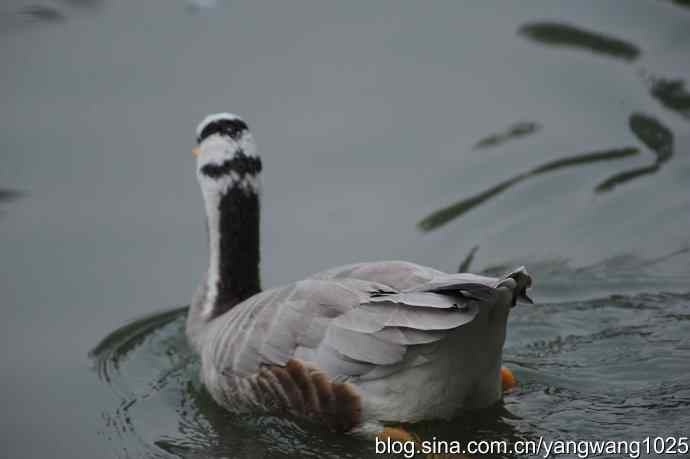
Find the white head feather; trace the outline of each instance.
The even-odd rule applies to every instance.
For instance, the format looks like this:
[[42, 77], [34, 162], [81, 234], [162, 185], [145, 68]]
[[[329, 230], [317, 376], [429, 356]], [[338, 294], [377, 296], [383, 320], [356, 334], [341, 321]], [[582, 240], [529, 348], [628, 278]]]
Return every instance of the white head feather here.
[[[225, 163], [240, 155], [244, 155], [253, 159], [258, 159], [258, 154], [256, 144], [249, 129], [244, 129], [237, 136], [233, 137], [219, 133], [214, 133], [202, 139], [199, 145], [199, 153], [197, 157], [197, 176], [204, 194], [223, 192], [232, 186], [240, 187], [246, 191], [252, 191], [259, 194], [260, 188], [259, 174], [245, 174], [241, 175], [235, 171], [230, 171], [226, 174], [216, 177], [211, 177], [203, 173], [204, 166], [215, 166], [220, 167]], [[244, 122], [239, 116], [231, 113], [219, 113], [209, 115], [197, 126], [196, 133], [198, 139], [209, 124], [225, 120]]]

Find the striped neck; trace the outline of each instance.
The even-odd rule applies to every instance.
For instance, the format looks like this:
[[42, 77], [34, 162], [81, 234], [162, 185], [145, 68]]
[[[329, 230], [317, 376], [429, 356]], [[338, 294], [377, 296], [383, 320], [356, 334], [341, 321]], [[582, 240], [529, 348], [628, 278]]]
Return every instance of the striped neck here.
[[237, 304], [252, 296], [260, 291], [259, 265], [260, 211], [258, 190], [241, 186], [235, 182], [225, 190], [205, 197], [209, 246], [209, 264], [203, 315], [208, 320], [223, 314]]

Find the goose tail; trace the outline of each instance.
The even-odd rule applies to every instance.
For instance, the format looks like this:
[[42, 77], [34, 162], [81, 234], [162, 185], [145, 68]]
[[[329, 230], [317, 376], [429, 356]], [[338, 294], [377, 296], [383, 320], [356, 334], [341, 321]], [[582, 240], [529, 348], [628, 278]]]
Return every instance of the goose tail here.
[[507, 287], [512, 290], [514, 294], [513, 301], [513, 307], [519, 302], [523, 303], [534, 304], [533, 300], [527, 295], [527, 289], [532, 286], [532, 278], [524, 266], [521, 266], [504, 276], [497, 286], [497, 288], [503, 287]]

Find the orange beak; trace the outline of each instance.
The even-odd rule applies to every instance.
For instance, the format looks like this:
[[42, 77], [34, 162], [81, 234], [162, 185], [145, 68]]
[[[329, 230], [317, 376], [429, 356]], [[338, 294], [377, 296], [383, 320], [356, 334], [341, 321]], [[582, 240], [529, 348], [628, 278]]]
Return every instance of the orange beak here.
[[196, 148], [193, 148], [192, 151], [193, 156], [195, 156], [195, 157], [199, 155], [200, 154], [200, 150], [197, 146]]

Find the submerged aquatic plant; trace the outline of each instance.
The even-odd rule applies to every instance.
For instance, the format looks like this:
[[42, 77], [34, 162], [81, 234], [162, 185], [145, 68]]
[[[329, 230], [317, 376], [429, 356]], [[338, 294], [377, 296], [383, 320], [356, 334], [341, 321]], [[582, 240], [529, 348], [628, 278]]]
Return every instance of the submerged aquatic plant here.
[[678, 113], [686, 118], [690, 118], [690, 93], [686, 90], [684, 81], [680, 79], [671, 80], [661, 78], [653, 81], [651, 85], [651, 95], [661, 102], [665, 107]]
[[492, 134], [479, 140], [474, 146], [473, 149], [478, 149], [492, 147], [499, 145], [508, 141], [527, 136], [537, 132], [541, 127], [537, 122], [519, 122], [510, 126], [507, 130], [498, 133]]
[[638, 154], [639, 150], [635, 146], [623, 148], [592, 152], [563, 158], [545, 163], [526, 172], [519, 174], [470, 197], [433, 212], [418, 223], [418, 227], [424, 231], [431, 231], [462, 215], [477, 206], [503, 192], [514, 185], [526, 179], [560, 169], [603, 161], [616, 160]]
[[641, 142], [651, 150], [656, 156], [655, 160], [652, 164], [618, 173], [606, 179], [596, 186], [595, 191], [600, 192], [610, 191], [615, 187], [638, 177], [655, 173], [660, 169], [662, 164], [668, 161], [673, 156], [673, 135], [671, 131], [659, 121], [655, 118], [641, 113], [633, 113], [629, 119], [629, 126], [631, 130]]
[[632, 61], [639, 57], [640, 51], [637, 46], [626, 41], [565, 23], [551, 22], [534, 22], [523, 25], [518, 32], [528, 38], [546, 45], [557, 46], [565, 46], [587, 50], [597, 54], [610, 56]]
[[[639, 154], [640, 149], [630, 146], [622, 148], [586, 153], [567, 157], [547, 162], [503, 181], [481, 192], [433, 212], [418, 222], [418, 227], [424, 231], [431, 231], [462, 215], [481, 204], [505, 191], [516, 184], [529, 178], [561, 169], [604, 161], [616, 160]], [[595, 187], [595, 192], [599, 193], [609, 191], [622, 184], [639, 177], [657, 172], [673, 155], [673, 132], [654, 117], [643, 113], [632, 113], [629, 118], [628, 124], [630, 129], [640, 142], [646, 146], [655, 156], [654, 162], [649, 165], [635, 168], [614, 174], [604, 180]]]

